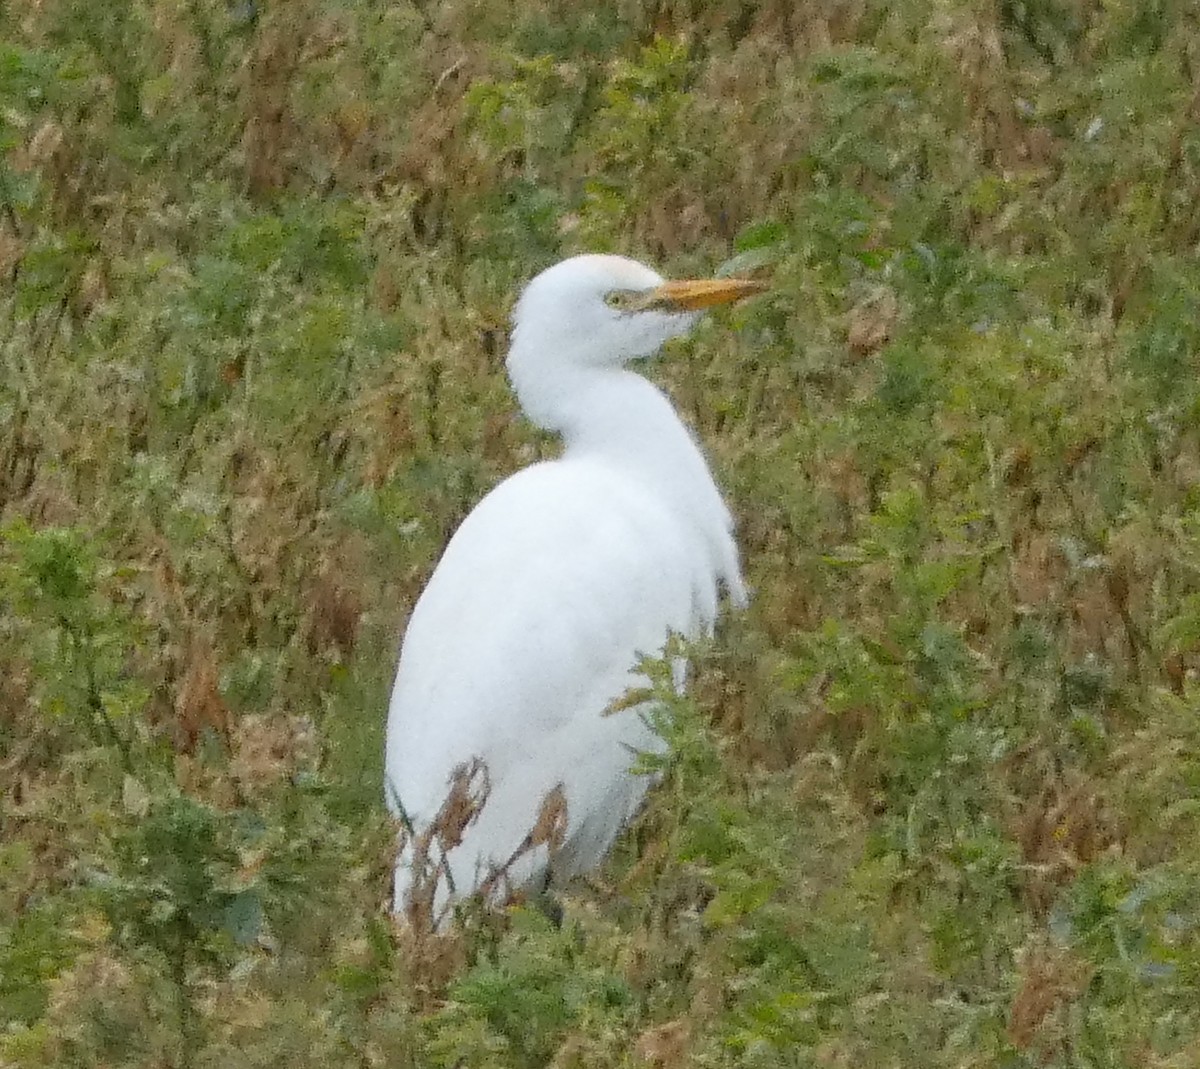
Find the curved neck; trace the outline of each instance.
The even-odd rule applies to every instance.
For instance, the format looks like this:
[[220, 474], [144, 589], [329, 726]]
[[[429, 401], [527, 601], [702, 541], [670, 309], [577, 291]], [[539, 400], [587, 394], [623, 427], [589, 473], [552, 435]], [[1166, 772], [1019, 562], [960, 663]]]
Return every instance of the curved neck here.
[[636, 373], [609, 365], [566, 363], [543, 354], [553, 348], [522, 345], [518, 333], [508, 359], [509, 376], [525, 415], [539, 427], [560, 434], [565, 442], [564, 460], [595, 459], [618, 468], [652, 488], [657, 498], [708, 546], [718, 574], [724, 581], [735, 603], [744, 605], [746, 597], [732, 535], [733, 521], [699, 448], [667, 398], [658, 388]]
[[699, 455], [694, 442], [666, 397], [654, 385], [636, 373], [618, 367], [566, 365], [509, 358], [509, 375], [524, 413], [539, 427], [562, 435], [566, 456], [597, 455], [616, 461], [631, 460], [640, 469], [657, 466], [657, 462], [679, 458], [679, 453]]
[[540, 427], [563, 435], [565, 460], [592, 458], [614, 466], [652, 488], [655, 495], [707, 548], [716, 571], [736, 605], [745, 605], [747, 594], [741, 577], [736, 545], [732, 537], [733, 521], [699, 448], [665, 395], [646, 379], [622, 368], [586, 366], [549, 366], [543, 361], [509, 358], [510, 377], [524, 412]]

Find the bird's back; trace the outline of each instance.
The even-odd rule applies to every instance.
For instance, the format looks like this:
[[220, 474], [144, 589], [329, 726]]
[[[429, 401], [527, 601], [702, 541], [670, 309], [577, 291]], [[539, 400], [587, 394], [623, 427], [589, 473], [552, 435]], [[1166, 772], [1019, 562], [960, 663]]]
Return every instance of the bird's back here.
[[[657, 654], [671, 631], [691, 633], [716, 601], [716, 579], [704, 537], [638, 480], [598, 459], [581, 457], [534, 465], [505, 481], [479, 504], [452, 539], [408, 624], [389, 713], [386, 764], [389, 803], [420, 829], [437, 815], [456, 769], [477, 760], [487, 772], [488, 801], [452, 858], [456, 892], [476, 891], [489, 864], [502, 864], [528, 834], [548, 793], [563, 786], [568, 854], [573, 846], [580, 866], [592, 863], [640, 798], [646, 784], [628, 773], [634, 750], [655, 748], [658, 741], [634, 710], [603, 715], [638, 679], [635, 666], [640, 654]], [[398, 897], [406, 884], [398, 870]]]

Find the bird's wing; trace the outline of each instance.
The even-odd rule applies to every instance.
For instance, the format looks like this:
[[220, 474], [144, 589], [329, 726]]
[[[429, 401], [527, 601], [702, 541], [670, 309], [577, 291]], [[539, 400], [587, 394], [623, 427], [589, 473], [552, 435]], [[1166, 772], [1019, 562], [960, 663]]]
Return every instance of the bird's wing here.
[[600, 462], [576, 460], [538, 464], [513, 476], [484, 499], [455, 534], [412, 615], [404, 642], [389, 712], [387, 755], [389, 803], [422, 820], [431, 817], [442, 803], [452, 771], [477, 757], [499, 775], [536, 749], [534, 744], [577, 720], [584, 734], [609, 703], [637, 680], [631, 669], [639, 652], [657, 653], [670, 630], [690, 631], [696, 600], [710, 596], [701, 587], [713, 584], [705, 550], [648, 491]]

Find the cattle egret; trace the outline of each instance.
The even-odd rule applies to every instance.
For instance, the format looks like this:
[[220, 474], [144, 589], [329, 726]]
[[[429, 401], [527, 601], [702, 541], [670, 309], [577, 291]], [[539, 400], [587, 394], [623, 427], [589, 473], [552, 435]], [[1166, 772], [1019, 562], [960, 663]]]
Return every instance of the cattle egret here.
[[496, 905], [515, 893], [589, 869], [599, 862], [645, 795], [649, 777], [630, 770], [638, 752], [661, 752], [663, 745], [638, 703], [623, 697], [647, 683], [637, 666], [642, 656], [661, 654], [671, 633], [695, 636], [712, 630], [722, 586], [736, 606], [746, 602], [730, 515], [701, 452], [664, 393], [625, 366], [692, 328], [703, 309], [760, 292], [762, 284], [740, 279], [667, 281], [641, 263], [608, 254], [567, 258], [533, 279], [516, 304], [507, 370], [523, 411], [536, 425], [563, 437], [562, 458], [534, 464], [505, 480], [481, 501], [453, 536], [409, 620], [390, 704], [386, 745], [386, 799], [403, 824], [394, 885], [395, 909], [415, 923], [443, 926], [456, 899], [475, 894]]

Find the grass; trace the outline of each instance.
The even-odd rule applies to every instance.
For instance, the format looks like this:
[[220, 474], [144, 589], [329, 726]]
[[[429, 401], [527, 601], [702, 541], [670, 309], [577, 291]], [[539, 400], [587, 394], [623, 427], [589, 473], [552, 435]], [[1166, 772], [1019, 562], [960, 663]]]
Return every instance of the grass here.
[[[1182, 1068], [1200, 1060], [1200, 717], [1200, 378], [1198, 19], [1187, 3], [933, 0], [575, 6], [542, 1], [421, 4], [6, 1], [0, 70], [0, 1064], [19, 1066], [933, 1066]], [[678, 276], [738, 267], [771, 277], [773, 294], [705, 325], [651, 368], [701, 437], [735, 512], [754, 603], [702, 650], [691, 696], [668, 701], [666, 780], [605, 869], [567, 894], [561, 929], [532, 910], [466, 918], [456, 939], [420, 944], [393, 928], [386, 907], [391, 836], [380, 793], [383, 712], [403, 622], [450, 533], [490, 485], [555, 446], [520, 423], [502, 373], [508, 309], [519, 284], [561, 255], [602, 248], [630, 252]]]

